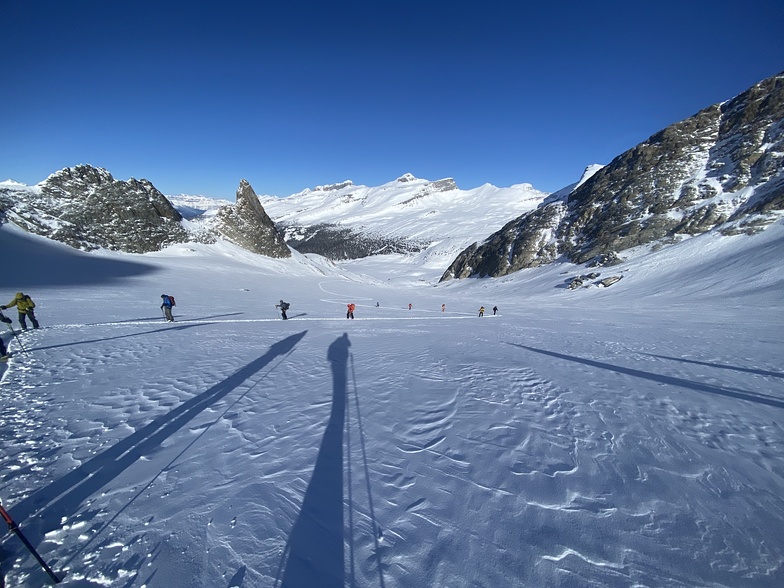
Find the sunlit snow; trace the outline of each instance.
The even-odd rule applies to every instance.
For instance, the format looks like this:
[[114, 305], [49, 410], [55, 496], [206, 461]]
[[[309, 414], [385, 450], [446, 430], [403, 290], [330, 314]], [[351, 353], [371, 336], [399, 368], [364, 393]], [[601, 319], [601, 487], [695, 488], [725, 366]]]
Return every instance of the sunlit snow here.
[[[446, 266], [422, 264], [418, 256], [386, 256], [336, 264], [313, 255], [273, 261], [228, 245], [178, 245], [156, 254], [81, 253], [3, 225], [0, 240], [6, 262], [0, 283], [0, 305], [21, 290], [33, 296], [42, 330], [2, 334], [12, 352], [0, 379], [0, 500], [66, 586], [134, 588], [293, 587], [724, 586], [784, 586], [784, 371], [782, 367], [784, 226], [780, 222], [755, 237], [702, 235], [656, 252], [641, 251], [618, 267], [599, 269], [603, 276], [624, 275], [610, 288], [566, 289], [569, 279], [592, 270], [562, 263], [501, 278], [436, 283]], [[6, 586], [40, 588], [49, 579], [14, 534], [7, 534], [0, 545]], [[176, 296], [175, 323], [165, 323], [159, 305], [161, 293]], [[280, 320], [275, 305], [281, 298], [290, 302], [289, 321]], [[349, 302], [356, 303], [355, 321], [344, 318]]]

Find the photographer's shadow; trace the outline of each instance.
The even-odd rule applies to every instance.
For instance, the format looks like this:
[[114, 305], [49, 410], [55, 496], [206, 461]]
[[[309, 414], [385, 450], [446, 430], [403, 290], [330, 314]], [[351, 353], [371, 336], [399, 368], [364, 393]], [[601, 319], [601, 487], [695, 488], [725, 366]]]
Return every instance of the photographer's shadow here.
[[345, 426], [347, 387], [347, 372], [350, 342], [346, 333], [331, 344], [326, 357], [331, 363], [333, 390], [331, 414], [324, 433], [311, 479], [305, 493], [300, 513], [294, 524], [286, 546], [281, 564], [280, 586], [289, 588], [326, 587], [333, 586], [343, 588], [345, 579], [344, 564], [343, 436]]

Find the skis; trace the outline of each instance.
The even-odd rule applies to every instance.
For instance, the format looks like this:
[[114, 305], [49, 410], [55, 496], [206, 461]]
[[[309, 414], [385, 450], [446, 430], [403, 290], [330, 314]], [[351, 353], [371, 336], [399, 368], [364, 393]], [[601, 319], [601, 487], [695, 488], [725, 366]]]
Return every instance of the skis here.
[[35, 558], [54, 583], [59, 583], [60, 579], [55, 574], [38, 553], [31, 543], [30, 543], [2, 505], [0, 505], [0, 514], [8, 525], [10, 530], [16, 534], [25, 546]]

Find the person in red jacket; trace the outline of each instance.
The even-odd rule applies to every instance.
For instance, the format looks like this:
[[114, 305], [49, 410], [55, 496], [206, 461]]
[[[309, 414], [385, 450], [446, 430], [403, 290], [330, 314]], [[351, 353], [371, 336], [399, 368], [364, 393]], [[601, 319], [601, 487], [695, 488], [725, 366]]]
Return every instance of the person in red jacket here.
[[354, 303], [350, 303], [348, 304], [347, 305], [347, 319], [354, 319], [354, 311], [356, 307]]

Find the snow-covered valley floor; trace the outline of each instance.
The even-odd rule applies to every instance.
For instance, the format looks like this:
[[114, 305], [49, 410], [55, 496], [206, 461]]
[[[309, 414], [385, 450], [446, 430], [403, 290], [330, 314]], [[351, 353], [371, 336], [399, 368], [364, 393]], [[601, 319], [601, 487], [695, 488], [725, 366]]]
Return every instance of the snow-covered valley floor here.
[[[435, 285], [439, 272], [393, 256], [337, 265], [315, 259], [266, 260], [227, 246], [178, 246], [153, 255], [83, 254], [2, 228], [0, 240], [8, 256], [24, 247], [29, 263], [3, 272], [0, 304], [21, 290], [33, 296], [42, 329], [4, 337], [13, 353], [0, 379], [0, 500], [66, 586], [133, 588], [294, 587], [725, 586], [784, 586], [784, 371], [782, 359], [784, 227], [779, 225], [754, 238], [699, 238], [604, 271], [625, 275], [615, 286], [569, 291], [563, 283], [586, 269], [562, 265], [505, 278]], [[8, 587], [43, 587], [49, 579], [15, 536], [9, 533], [0, 544], [1, 570]], [[175, 323], [164, 323], [159, 307], [162, 292], [176, 296]], [[279, 320], [274, 304], [282, 298], [292, 303], [288, 321]], [[500, 315], [477, 318], [479, 305], [500, 307]], [[345, 319], [346, 303], [357, 303], [356, 320]]]

